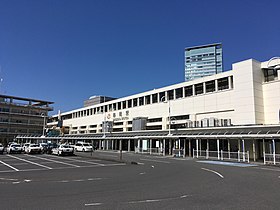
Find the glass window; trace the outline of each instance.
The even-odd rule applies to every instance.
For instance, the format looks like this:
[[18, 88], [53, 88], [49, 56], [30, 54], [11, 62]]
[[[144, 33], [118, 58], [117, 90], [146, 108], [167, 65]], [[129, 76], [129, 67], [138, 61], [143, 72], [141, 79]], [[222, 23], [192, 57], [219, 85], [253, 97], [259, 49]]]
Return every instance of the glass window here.
[[206, 93], [210, 92], [214, 92], [215, 90], [215, 81], [213, 80], [214, 81], [209, 81], [205, 83], [206, 87]]
[[152, 97], [152, 103], [157, 103], [158, 101], [158, 94], [153, 94]]
[[169, 90], [167, 93], [168, 100], [173, 100], [174, 98], [174, 90]]
[[122, 102], [123, 108], [124, 109], [126, 109], [126, 101], [124, 101]]
[[193, 86], [188, 86], [184, 88], [185, 92], [185, 97], [189, 97], [193, 95]]
[[139, 100], [139, 106], [145, 105], [144, 104], [144, 97], [140, 97]]
[[218, 90], [230, 89], [229, 88], [229, 84], [228, 77], [224, 78], [218, 79]]
[[132, 100], [130, 100], [132, 99], [128, 100], [128, 108], [131, 108], [132, 106]]
[[175, 90], [176, 95], [176, 99], [182, 98], [183, 96], [183, 88], [179, 88]]
[[151, 102], [150, 97], [151, 99], [150, 95], [146, 96], [145, 97], [145, 104], [150, 104]]
[[203, 83], [198, 83], [200, 84], [195, 84], [195, 95], [202, 94], [203, 94]]
[[133, 100], [133, 107], [139, 106], [138, 105], [138, 99], [136, 98], [134, 99]]

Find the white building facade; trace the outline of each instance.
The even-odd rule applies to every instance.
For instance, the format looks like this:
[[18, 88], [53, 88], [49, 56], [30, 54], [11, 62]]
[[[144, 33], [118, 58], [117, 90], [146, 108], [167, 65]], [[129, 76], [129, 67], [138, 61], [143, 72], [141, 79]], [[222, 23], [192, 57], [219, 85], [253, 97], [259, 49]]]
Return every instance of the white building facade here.
[[[200, 127], [236, 126], [245, 125], [264, 125], [279, 124], [280, 96], [280, 75], [279, 70], [277, 76], [269, 81], [265, 81], [264, 71], [267, 69], [267, 62], [262, 63], [254, 60], [248, 60], [233, 64], [233, 69], [229, 71], [188, 82], [181, 83], [125, 97], [96, 105], [70, 111], [60, 114], [63, 121], [63, 125], [69, 129], [69, 134], [79, 134], [102, 133], [102, 125], [103, 121], [112, 122], [111, 132], [123, 132], [132, 131], [133, 118], [146, 118], [146, 124], [142, 129], [149, 130], [166, 130], [169, 126], [169, 117], [171, 127], [183, 128]], [[52, 120], [55, 121], [49, 125], [55, 124], [59, 115], [54, 115]]]
[[[48, 126], [56, 126], [60, 117], [63, 121], [63, 126], [67, 133], [62, 138], [70, 140], [79, 139], [97, 141], [99, 148], [108, 149], [117, 149], [125, 143], [127, 150], [144, 151], [152, 152], [154, 148], [161, 154], [173, 154], [177, 148], [180, 154], [188, 155], [209, 157], [209, 151], [215, 151], [218, 159], [223, 158], [222, 150], [227, 151], [227, 156], [235, 156], [242, 159], [239, 153], [231, 154], [231, 152], [243, 152], [243, 160], [245, 160], [245, 153], [251, 159], [265, 158], [265, 153], [272, 154], [280, 153], [280, 59], [274, 59], [264, 62], [251, 59], [232, 64], [232, 70], [190, 81], [176, 84], [90, 106], [52, 116]], [[274, 163], [277, 157], [274, 155]]]

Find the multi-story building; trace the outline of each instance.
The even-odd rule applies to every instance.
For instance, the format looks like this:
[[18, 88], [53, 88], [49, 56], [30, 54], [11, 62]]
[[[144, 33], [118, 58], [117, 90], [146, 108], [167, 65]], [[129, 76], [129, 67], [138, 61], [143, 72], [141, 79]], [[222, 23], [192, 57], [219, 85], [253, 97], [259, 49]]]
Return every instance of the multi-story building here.
[[220, 73], [223, 71], [223, 63], [222, 48], [222, 44], [218, 43], [219, 44], [212, 44], [199, 46], [191, 47], [185, 49], [185, 81], [189, 81], [195, 79], [215, 74]]
[[27, 98], [12, 96], [4, 95], [0, 95], [0, 142], [5, 143], [12, 141], [18, 135], [40, 134], [43, 135], [43, 129], [44, 123], [47, 119], [49, 111], [54, 110], [49, 105], [54, 103], [52, 102], [46, 101]]
[[[152, 151], [152, 148], [158, 148], [171, 154], [173, 148], [184, 148], [185, 154], [189, 155], [193, 154], [192, 149], [201, 150], [208, 150], [220, 151], [237, 151], [250, 152], [250, 158], [257, 159], [266, 151], [280, 153], [280, 59], [275, 59], [263, 62], [250, 59], [232, 64], [232, 70], [209, 76], [156, 89], [74, 110], [52, 116], [49, 126], [56, 126], [60, 116], [63, 121], [63, 125], [69, 132], [63, 136], [63, 140], [84, 140], [99, 141], [99, 147], [115, 149], [120, 146], [120, 140], [128, 150], [137, 150], [142, 149]], [[23, 140], [30, 139], [31, 137], [18, 136]], [[62, 137], [54, 137], [51, 139], [58, 139]]]

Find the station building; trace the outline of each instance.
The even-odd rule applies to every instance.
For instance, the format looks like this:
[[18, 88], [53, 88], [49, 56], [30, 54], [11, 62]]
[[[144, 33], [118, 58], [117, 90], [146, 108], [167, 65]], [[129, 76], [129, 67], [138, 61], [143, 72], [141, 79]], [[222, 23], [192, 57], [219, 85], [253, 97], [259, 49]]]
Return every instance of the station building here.
[[[254, 160], [263, 159], [266, 154], [274, 155], [273, 160], [277, 162], [277, 154], [280, 154], [280, 59], [274, 58], [268, 61], [262, 62], [251, 59], [234, 63], [231, 70], [217, 74], [144, 92], [65, 112], [51, 117], [48, 126], [55, 127], [59, 121], [63, 121], [64, 135], [50, 138], [71, 141], [91, 141], [97, 143], [100, 149], [123, 149], [129, 151], [155, 153], [166, 155], [193, 156], [215, 157], [219, 159], [235, 157], [236, 159], [244, 161], [248, 159]], [[23, 141], [29, 137], [18, 136]]]

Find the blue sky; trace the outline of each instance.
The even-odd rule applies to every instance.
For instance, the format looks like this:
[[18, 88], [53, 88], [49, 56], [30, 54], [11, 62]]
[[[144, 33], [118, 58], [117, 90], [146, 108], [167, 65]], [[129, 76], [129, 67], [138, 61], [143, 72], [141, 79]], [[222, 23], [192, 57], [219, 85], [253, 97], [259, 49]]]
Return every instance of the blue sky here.
[[114, 97], [121, 97], [177, 83], [184, 81], [184, 48], [192, 46], [219, 42], [223, 43], [224, 68], [229, 71], [232, 63], [252, 58], [261, 61], [267, 60], [274, 56], [280, 56], [280, 19], [279, 14], [280, 0], [237, 0], [233, 1], [215, 0], [208, 1], [174, 0], [0, 0], [0, 75], [3, 80], [0, 89], [1, 94], [13, 95], [53, 101], [56, 114], [58, 110], [66, 111], [82, 107], [84, 100], [94, 95], [104, 95]]

